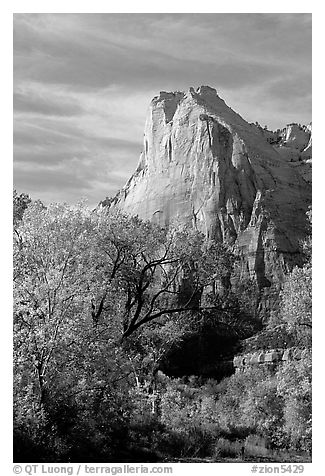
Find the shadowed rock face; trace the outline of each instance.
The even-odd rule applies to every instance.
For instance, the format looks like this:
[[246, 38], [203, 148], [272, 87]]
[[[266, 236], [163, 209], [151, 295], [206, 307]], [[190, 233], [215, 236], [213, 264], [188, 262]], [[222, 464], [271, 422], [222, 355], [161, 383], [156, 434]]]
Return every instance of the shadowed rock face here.
[[209, 239], [231, 243], [242, 257], [242, 271], [255, 278], [262, 288], [282, 279], [284, 270], [299, 260], [299, 241], [304, 238], [306, 230], [306, 212], [311, 199], [311, 188], [280, 154], [268, 143], [256, 129], [226, 105], [213, 88], [203, 86], [195, 91], [192, 87], [187, 93], [181, 92], [170, 93], [162, 92], [151, 101], [145, 126], [143, 150], [137, 169], [125, 186], [113, 200], [111, 205], [128, 213], [164, 226], [174, 221], [189, 224], [203, 232]]

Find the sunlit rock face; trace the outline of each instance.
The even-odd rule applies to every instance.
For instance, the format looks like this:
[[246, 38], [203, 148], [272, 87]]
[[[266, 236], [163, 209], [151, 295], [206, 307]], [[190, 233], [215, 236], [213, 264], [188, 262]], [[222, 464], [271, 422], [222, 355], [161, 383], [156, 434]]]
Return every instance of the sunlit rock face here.
[[302, 127], [297, 124], [293, 123], [294, 124], [288, 124], [284, 130], [284, 134], [283, 141], [286, 146], [294, 148], [302, 152], [308, 145], [310, 139], [311, 133], [309, 129]]
[[307, 127], [307, 129], [309, 133], [309, 138], [308, 142], [306, 146], [303, 150], [302, 153], [302, 157], [306, 159], [311, 159], [312, 157], [312, 124], [310, 123]]
[[282, 158], [290, 162], [290, 165], [295, 168], [298, 173], [303, 177], [303, 179], [311, 184], [312, 180], [312, 125], [311, 123], [306, 126], [302, 126], [297, 124], [288, 124], [281, 132], [272, 133], [276, 135], [277, 143], [275, 147]]
[[299, 256], [299, 242], [306, 234], [306, 213], [311, 197], [310, 186], [257, 130], [229, 107], [217, 94], [216, 90], [204, 85], [195, 91], [192, 87], [188, 92], [161, 93], [151, 101], [145, 126], [143, 149], [136, 171], [110, 205], [128, 213], [164, 226], [174, 222], [189, 224], [201, 231], [210, 239], [230, 243], [242, 257], [242, 271], [255, 278], [261, 287], [269, 286], [271, 282], [281, 280], [286, 269], [296, 262]]

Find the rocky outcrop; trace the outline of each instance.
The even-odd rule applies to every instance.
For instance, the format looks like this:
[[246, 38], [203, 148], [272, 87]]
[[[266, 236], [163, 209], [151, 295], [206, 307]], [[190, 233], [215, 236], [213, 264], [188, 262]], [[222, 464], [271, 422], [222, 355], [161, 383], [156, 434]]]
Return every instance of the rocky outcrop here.
[[294, 123], [288, 125], [283, 131], [284, 132], [283, 137], [283, 145], [292, 148], [302, 151], [306, 148], [309, 142], [311, 134], [309, 130], [305, 127]]
[[244, 371], [253, 367], [262, 365], [271, 368], [277, 367], [282, 364], [295, 360], [303, 360], [310, 356], [310, 350], [293, 347], [286, 349], [271, 349], [267, 351], [258, 351], [254, 353], [242, 355], [238, 355], [234, 357], [233, 361], [233, 365], [236, 372], [240, 371]]
[[270, 143], [281, 156], [282, 158], [290, 163], [302, 177], [306, 181], [311, 184], [312, 180], [312, 124], [302, 125], [295, 123], [288, 124], [285, 128], [274, 131], [270, 131], [266, 127], [262, 128], [257, 122], [251, 125], [266, 141]]
[[309, 139], [307, 144], [305, 148], [303, 149], [302, 154], [302, 158], [307, 159], [311, 159], [312, 157], [312, 124], [310, 123], [307, 127], [307, 129], [309, 133]]
[[288, 127], [283, 130], [283, 135], [281, 140], [275, 147], [277, 151], [281, 156], [283, 158], [288, 161], [293, 168], [298, 172], [305, 181], [311, 184], [312, 180], [312, 127], [310, 123], [308, 126], [299, 126], [296, 124], [286, 126]]
[[[281, 280], [285, 270], [299, 260], [299, 243], [306, 233], [306, 212], [311, 199], [311, 188], [258, 130], [227, 106], [212, 87], [203, 86], [195, 90], [191, 87], [188, 92], [160, 93], [150, 104], [144, 132], [143, 150], [136, 171], [110, 205], [130, 214], [166, 227], [173, 222], [190, 224], [205, 234], [208, 239], [229, 242], [242, 258], [242, 272], [256, 279], [260, 287], [270, 286], [271, 282]], [[295, 141], [293, 132], [288, 134], [288, 141]]]
[[268, 130], [266, 126], [263, 128], [257, 123], [251, 124], [263, 137], [265, 139], [271, 144], [275, 146], [277, 151], [282, 148], [287, 151], [292, 151], [292, 157], [297, 157], [305, 156], [305, 158], [311, 158], [312, 125], [311, 123], [306, 126], [295, 123], [288, 124], [285, 128], [274, 131]]

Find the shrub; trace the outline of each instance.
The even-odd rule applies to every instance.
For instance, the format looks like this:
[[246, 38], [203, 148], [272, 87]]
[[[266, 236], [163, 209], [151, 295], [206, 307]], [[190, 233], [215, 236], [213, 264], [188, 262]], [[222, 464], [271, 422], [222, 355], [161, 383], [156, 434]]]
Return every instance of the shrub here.
[[215, 448], [215, 453], [214, 455], [217, 459], [218, 457], [222, 458], [227, 457], [234, 458], [239, 457], [241, 453], [241, 449], [243, 445], [244, 444], [240, 441], [236, 440], [237, 441], [230, 441], [227, 439], [223, 438], [219, 438], [217, 441]]

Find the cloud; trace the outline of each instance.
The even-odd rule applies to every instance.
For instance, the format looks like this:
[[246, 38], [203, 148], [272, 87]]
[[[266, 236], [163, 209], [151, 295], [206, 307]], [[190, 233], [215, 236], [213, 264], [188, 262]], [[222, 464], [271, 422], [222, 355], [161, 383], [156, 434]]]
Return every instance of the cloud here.
[[[76, 202], [82, 197], [87, 197], [89, 201], [90, 206], [95, 206], [101, 198], [108, 196], [112, 196], [121, 185], [125, 182], [132, 171], [126, 165], [126, 168], [122, 167], [117, 170], [116, 157], [109, 156], [103, 157], [98, 155], [91, 159], [87, 156], [71, 156], [61, 161], [57, 159], [53, 160], [46, 160], [41, 156], [39, 161], [36, 160], [36, 154], [32, 154], [32, 161], [24, 160], [23, 162], [15, 161], [14, 166], [15, 185], [18, 189], [27, 190], [33, 198], [40, 198], [46, 202], [53, 201], [71, 201]], [[120, 159], [123, 159], [123, 154], [119, 153]], [[107, 166], [111, 163], [111, 167]]]
[[292, 72], [288, 77], [282, 78], [278, 78], [268, 84], [267, 91], [268, 95], [273, 97], [282, 102], [292, 100], [299, 99], [307, 97], [310, 98], [312, 86], [311, 77], [309, 73], [302, 74], [298, 79]]
[[213, 15], [195, 14], [176, 14], [166, 15], [136, 14], [130, 15], [108, 14], [104, 15], [88, 14], [78, 15], [60, 14], [56, 15], [16, 15], [15, 48], [19, 59], [16, 63], [17, 74], [23, 73], [32, 80], [88, 87], [105, 87], [112, 84], [146, 87], [150, 84], [158, 86], [169, 77], [177, 81], [191, 80], [201, 82], [202, 73], [209, 77], [219, 71], [220, 86], [225, 84], [226, 78], [236, 84], [233, 73], [237, 73], [237, 83], [244, 84], [255, 76], [255, 81], [264, 80], [267, 75], [273, 76], [293, 66], [299, 71], [310, 58], [311, 30], [309, 25], [299, 28], [310, 17], [305, 15], [242, 14], [238, 15], [217, 14]]
[[205, 84], [215, 87], [228, 104], [250, 122], [257, 121], [274, 128], [282, 127], [286, 121], [309, 122], [311, 118], [311, 14], [198, 14], [14, 14], [14, 105], [15, 183], [25, 192], [38, 191], [44, 199], [73, 199], [78, 192], [87, 194], [94, 203], [118, 190], [135, 168], [142, 147], [143, 127], [149, 101], [161, 90], [185, 90]]
[[47, 97], [43, 97], [39, 95], [32, 97], [26, 94], [19, 92], [15, 92], [13, 96], [13, 106], [15, 111], [21, 112], [42, 114], [46, 115], [55, 116], [69, 116], [76, 115], [80, 114], [82, 110], [79, 106], [68, 101], [66, 102], [57, 102], [49, 100]]

